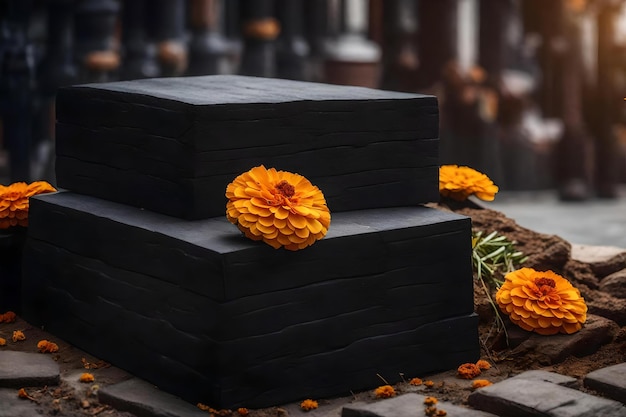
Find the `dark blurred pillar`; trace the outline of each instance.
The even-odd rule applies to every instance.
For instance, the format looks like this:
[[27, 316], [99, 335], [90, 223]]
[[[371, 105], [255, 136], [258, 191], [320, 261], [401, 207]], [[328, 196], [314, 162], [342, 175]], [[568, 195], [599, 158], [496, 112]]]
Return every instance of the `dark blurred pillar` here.
[[416, 40], [417, 32], [417, 6], [415, 0], [386, 0], [383, 4], [383, 31], [381, 44], [383, 45], [383, 69], [382, 88], [391, 90], [404, 91], [415, 91], [417, 87], [417, 72], [420, 65]]
[[28, 29], [33, 3], [29, 0], [8, 0], [0, 3], [0, 111], [3, 127], [3, 138], [9, 154], [10, 174], [10, 182], [31, 181], [30, 164], [33, 113], [32, 102], [34, 96], [35, 64], [34, 48], [28, 37]]
[[309, 46], [304, 36], [305, 19], [303, 4], [303, 0], [276, 0], [276, 15], [280, 24], [281, 30], [277, 42], [276, 50], [277, 72], [277, 77], [286, 79], [303, 80], [310, 78], [310, 69], [308, 65]]
[[444, 68], [449, 62], [457, 57], [458, 0], [418, 0], [417, 14], [419, 27], [418, 34], [418, 47], [422, 58], [419, 74], [419, 85], [423, 88], [430, 87], [442, 78]]
[[305, 22], [305, 35], [310, 49], [309, 58], [310, 78], [314, 81], [323, 81], [323, 63], [326, 47], [326, 42], [328, 38], [328, 0], [304, 0], [304, 13], [306, 17]]
[[597, 80], [597, 91], [596, 112], [594, 131], [596, 138], [595, 177], [595, 187], [597, 196], [603, 198], [617, 198], [618, 164], [618, 142], [613, 130], [619, 118], [619, 110], [624, 104], [623, 98], [620, 93], [616, 80], [617, 60], [622, 59], [617, 53], [615, 41], [616, 29], [616, 19], [623, 3], [614, 1], [606, 1], [600, 4], [600, 9], [597, 16], [598, 39]]
[[115, 78], [115, 71], [119, 68], [120, 61], [115, 42], [115, 32], [120, 10], [119, 2], [115, 0], [80, 0], [77, 5], [74, 19], [75, 33], [76, 55], [81, 65], [79, 76], [81, 82], [102, 82], [109, 81]]
[[367, 38], [368, 30], [368, 0], [343, 0], [331, 2], [330, 10], [333, 26], [331, 32], [338, 29], [337, 35], [332, 38], [328, 44], [324, 66], [325, 81], [333, 84], [352, 85], [376, 88], [380, 83], [380, 74], [381, 54], [379, 46]]
[[280, 25], [274, 14], [275, 12], [275, 5], [274, 0], [241, 0], [240, 4], [241, 10], [241, 31], [244, 41], [240, 70], [239, 72], [244, 75], [267, 77], [272, 77], [276, 76], [276, 40], [280, 32]]
[[223, 33], [224, 23], [224, 8], [222, 0], [191, 0], [190, 5], [191, 39], [189, 46], [189, 67], [187, 73], [191, 75], [220, 74], [232, 72], [229, 60], [230, 46]]
[[185, 39], [186, 33], [186, 0], [149, 0], [148, 15], [148, 20], [150, 27], [150, 33], [157, 46], [157, 57], [161, 70], [162, 76], [177, 76], [181, 75], [186, 71], [188, 63], [188, 53]]
[[122, 7], [122, 47], [123, 57], [120, 78], [125, 80], [156, 77], [160, 75], [160, 71], [156, 56], [156, 48], [153, 42], [149, 40], [148, 32], [147, 11], [151, 4], [150, 0], [124, 0]]

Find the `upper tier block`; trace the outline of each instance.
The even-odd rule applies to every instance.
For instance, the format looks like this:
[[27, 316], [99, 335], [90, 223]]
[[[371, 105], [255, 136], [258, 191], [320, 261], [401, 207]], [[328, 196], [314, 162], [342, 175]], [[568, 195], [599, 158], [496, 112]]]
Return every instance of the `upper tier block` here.
[[354, 87], [229, 75], [152, 79], [75, 86], [60, 89], [57, 96], [56, 175], [58, 187], [182, 218], [193, 219], [223, 216], [225, 212], [225, 188], [237, 175], [259, 165], [302, 174], [323, 191], [331, 212], [421, 204], [438, 199], [438, 110], [436, 97]]

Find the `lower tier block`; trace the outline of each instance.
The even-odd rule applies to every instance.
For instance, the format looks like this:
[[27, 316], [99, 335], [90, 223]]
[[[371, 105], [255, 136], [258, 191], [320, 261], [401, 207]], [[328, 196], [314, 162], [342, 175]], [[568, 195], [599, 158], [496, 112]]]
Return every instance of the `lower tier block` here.
[[68, 192], [32, 197], [22, 282], [23, 318], [86, 351], [191, 402], [202, 402], [217, 408], [259, 408], [309, 398], [331, 397], [380, 386], [379, 374], [391, 382], [399, 379], [399, 373], [411, 377], [454, 368], [479, 357], [477, 319], [473, 312], [471, 257], [471, 223], [469, 218], [424, 207], [390, 208], [334, 213], [327, 237], [306, 250], [291, 252], [248, 240], [224, 218], [187, 221]]

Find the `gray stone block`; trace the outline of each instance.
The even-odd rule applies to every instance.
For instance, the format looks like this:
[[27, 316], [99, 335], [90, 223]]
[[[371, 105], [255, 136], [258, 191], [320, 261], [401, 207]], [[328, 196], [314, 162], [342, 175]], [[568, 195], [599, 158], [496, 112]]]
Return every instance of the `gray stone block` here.
[[50, 356], [38, 353], [29, 353], [13, 351], [0, 351], [0, 387], [13, 388], [32, 387], [36, 386], [57, 385], [60, 380], [60, 373], [59, 366]]
[[58, 187], [182, 218], [199, 219], [224, 215], [225, 187], [238, 175], [260, 165], [302, 174], [322, 190], [332, 212], [419, 204], [438, 200], [438, 107], [436, 97], [355, 87], [230, 75], [150, 79], [66, 87], [57, 93], [56, 176]]
[[540, 370], [529, 370], [531, 371], [526, 371], [513, 377], [515, 379], [523, 379], [533, 381], [541, 381], [548, 382], [559, 385], [571, 388], [576, 388], [578, 384], [578, 379], [564, 375], [562, 375], [557, 373]]
[[179, 398], [160, 390], [156, 387], [146, 382], [136, 378], [134, 378], [123, 382], [112, 385], [105, 386], [98, 390], [98, 398], [101, 403], [109, 405], [117, 410], [130, 412], [139, 417], [207, 417], [207, 412], [201, 410], [195, 406]]
[[376, 373], [389, 375], [433, 373], [479, 359], [477, 316], [473, 313], [470, 218], [423, 207], [407, 207], [335, 213], [327, 236], [305, 251], [291, 252], [248, 240], [225, 217], [188, 221], [65, 191], [34, 197], [31, 201], [23, 280], [24, 318], [84, 350], [189, 401], [206, 403], [218, 408], [248, 407], [257, 408], [295, 401], [303, 397], [326, 398], [375, 387], [379, 382]]
[[543, 381], [511, 378], [473, 392], [468, 399], [469, 406], [502, 416], [517, 417], [588, 417], [592, 416], [613, 417], [626, 417], [626, 407], [619, 402], [604, 398], [590, 395], [574, 389]]
[[[414, 393], [409, 393], [398, 396], [394, 398], [368, 403], [360, 402], [347, 405], [343, 407], [341, 417], [412, 417], [424, 415], [424, 411], [425, 407], [424, 400], [426, 396]], [[436, 408], [445, 410], [448, 416], [461, 417], [495, 417], [494, 415], [486, 412], [471, 409], [458, 406], [445, 402], [439, 402]]]
[[626, 363], [622, 363], [594, 371], [587, 374], [583, 381], [584, 385], [608, 397], [626, 404]]

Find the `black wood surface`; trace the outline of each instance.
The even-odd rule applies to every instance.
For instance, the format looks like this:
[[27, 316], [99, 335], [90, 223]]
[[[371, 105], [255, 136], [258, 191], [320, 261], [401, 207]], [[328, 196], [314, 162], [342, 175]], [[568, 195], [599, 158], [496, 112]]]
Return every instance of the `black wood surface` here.
[[29, 235], [25, 250], [23, 286], [23, 317], [34, 325], [42, 325], [59, 337], [192, 402], [202, 401], [217, 407], [263, 407], [311, 397], [322, 398], [381, 385], [377, 373], [394, 381], [400, 373], [416, 377], [478, 359], [477, 319], [474, 315], [471, 264], [471, 227], [470, 218], [422, 207], [403, 207], [334, 213], [328, 235], [307, 250], [290, 252], [248, 240], [222, 217], [195, 221], [187, 221], [68, 192], [33, 197], [31, 201]]
[[324, 192], [331, 211], [414, 205], [438, 199], [438, 103], [434, 97], [367, 89], [283, 80], [236, 76], [183, 77], [79, 86], [62, 89], [57, 97], [57, 182], [60, 187], [182, 218], [197, 219], [223, 215], [225, 208], [224, 192], [227, 184], [240, 174], [258, 165], [299, 173], [307, 177]]

